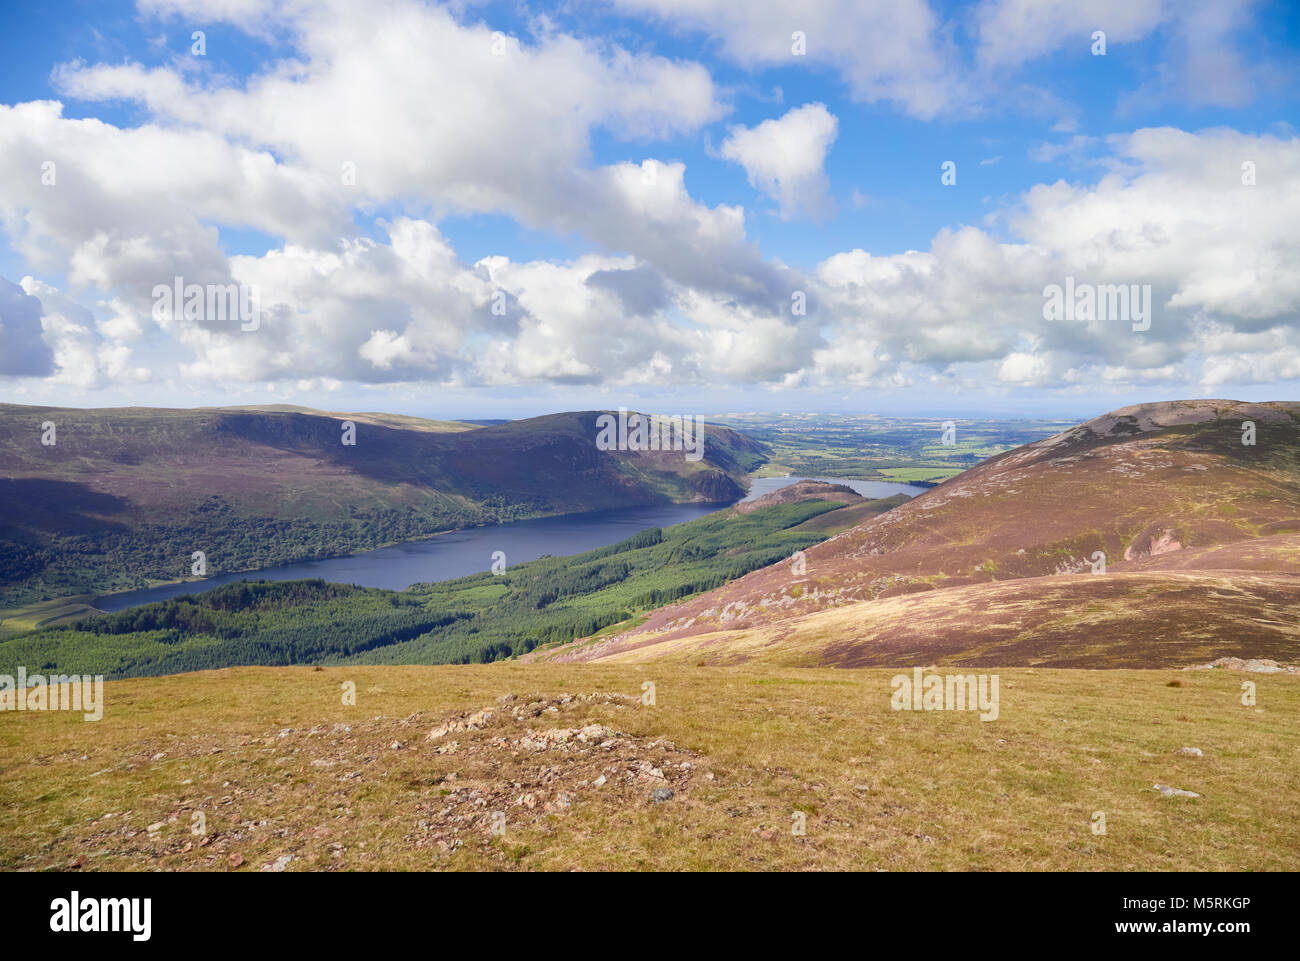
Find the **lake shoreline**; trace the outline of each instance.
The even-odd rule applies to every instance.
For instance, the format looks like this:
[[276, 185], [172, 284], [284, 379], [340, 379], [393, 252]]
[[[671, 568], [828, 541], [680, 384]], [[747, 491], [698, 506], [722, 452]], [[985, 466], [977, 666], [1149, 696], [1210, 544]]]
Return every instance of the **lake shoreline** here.
[[[110, 614], [156, 602], [149, 600], [122, 605], [114, 602], [130, 596], [166, 591], [168, 596], [157, 598], [161, 600], [214, 590], [226, 584], [264, 580], [291, 580], [319, 578], [334, 583], [354, 583], [341, 579], [304, 572], [301, 577], [258, 577], [253, 575], [275, 573], [307, 565], [359, 561], [383, 552], [432, 544], [441, 539], [478, 532], [509, 531], [523, 525], [587, 518], [605, 514], [698, 507], [709, 509], [699, 512], [699, 516], [732, 506], [740, 500], [718, 502], [696, 501], [635, 505], [629, 508], [606, 508], [595, 510], [542, 515], [494, 524], [473, 524], [434, 532], [420, 537], [389, 543], [359, 552], [290, 561], [271, 566], [218, 572], [202, 578], [189, 577], [151, 583], [146, 587], [95, 595], [88, 612]], [[373, 584], [358, 584], [358, 586], [400, 591], [422, 583], [435, 583], [472, 575], [475, 571], [413, 582], [401, 587], [385, 587]], [[556, 552], [560, 556], [594, 548], [584, 547], [577, 550]], [[166, 590], [193, 585], [195, 590]]]
[[[749, 476], [745, 496], [736, 500], [673, 502], [544, 515], [494, 524], [480, 524], [451, 528], [353, 553], [291, 561], [269, 567], [222, 571], [202, 578], [186, 577], [151, 583], [142, 588], [95, 595], [85, 614], [112, 614], [164, 600], [210, 591], [230, 583], [310, 579], [404, 592], [415, 585], [453, 580], [486, 571], [499, 550], [512, 565], [548, 555], [563, 556], [610, 545], [648, 527], [670, 526], [751, 500], [805, 478], [798, 475], [761, 478]], [[899, 492], [915, 496], [923, 491], [921, 485], [836, 478], [808, 478], [850, 486], [867, 497], [890, 496]], [[549, 535], [561, 543], [538, 553], [540, 540]], [[475, 566], [465, 562], [472, 555]], [[443, 553], [436, 545], [447, 545]]]

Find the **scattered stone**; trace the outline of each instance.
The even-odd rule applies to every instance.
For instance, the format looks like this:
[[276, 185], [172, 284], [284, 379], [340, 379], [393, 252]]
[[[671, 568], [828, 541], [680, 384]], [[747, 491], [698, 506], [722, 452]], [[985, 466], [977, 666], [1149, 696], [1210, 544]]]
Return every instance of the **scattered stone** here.
[[652, 802], [657, 803], [665, 802], [673, 799], [674, 795], [674, 791], [670, 788], [656, 788], [652, 793], [651, 798]]
[[666, 779], [662, 770], [652, 765], [650, 762], [642, 760], [638, 762], [635, 770], [635, 774], [638, 780], [647, 781], [664, 781]]
[[1200, 748], [1192, 747], [1182, 747], [1179, 752], [1181, 754], [1191, 756], [1199, 757], [1203, 756], [1203, 752]]
[[241, 854], [235, 853], [236, 854], [231, 854], [228, 860], [231, 866], [237, 868], [241, 866], [245, 863], [245, 859]]
[[1265, 658], [1259, 659], [1254, 658], [1246, 659], [1235, 657], [1220, 657], [1214, 661], [1200, 665], [1196, 665], [1184, 670], [1208, 670], [1220, 668], [1236, 671], [1242, 671], [1252, 673], [1300, 673], [1300, 667], [1283, 665], [1274, 660]]
[[545, 813], [554, 813], [569, 810], [572, 802], [570, 797], [567, 793], [561, 792], [553, 801], [547, 802], [544, 806]]
[[264, 872], [271, 872], [276, 873], [283, 872], [287, 866], [293, 859], [293, 855], [283, 855], [272, 862], [263, 866], [261, 870]]
[[602, 787], [606, 783], [607, 779], [605, 775], [603, 774], [598, 777], [592, 782], [592, 786], [598, 788]]
[[1198, 798], [1202, 796], [1196, 793], [1156, 783], [1154, 789], [1168, 796]]

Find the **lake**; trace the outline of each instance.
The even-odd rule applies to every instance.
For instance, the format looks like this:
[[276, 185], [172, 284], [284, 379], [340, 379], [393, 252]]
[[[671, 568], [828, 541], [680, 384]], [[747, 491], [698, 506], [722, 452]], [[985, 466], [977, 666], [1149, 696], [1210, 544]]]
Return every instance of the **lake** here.
[[[110, 613], [183, 595], [196, 593], [241, 580], [288, 580], [318, 578], [337, 583], [400, 590], [416, 583], [448, 580], [490, 570], [494, 551], [504, 552], [506, 565], [520, 564], [548, 554], [559, 556], [578, 553], [613, 544], [649, 527], [665, 527], [688, 521], [726, 507], [729, 503], [693, 503], [634, 507], [528, 520], [449, 532], [431, 538], [343, 557], [297, 563], [248, 572], [223, 574], [201, 580], [160, 586], [104, 596], [94, 600], [94, 607]], [[902, 492], [914, 496], [925, 489], [902, 484], [826, 479], [847, 485], [868, 497], [882, 497]], [[756, 478], [746, 501], [804, 478]]]

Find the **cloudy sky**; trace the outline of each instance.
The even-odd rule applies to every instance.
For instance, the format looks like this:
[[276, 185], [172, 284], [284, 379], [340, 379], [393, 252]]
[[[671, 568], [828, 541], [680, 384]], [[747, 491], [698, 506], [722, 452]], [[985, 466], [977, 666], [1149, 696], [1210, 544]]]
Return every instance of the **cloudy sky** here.
[[[958, 415], [995, 411], [1081, 417], [1142, 400], [1197, 396], [1263, 399], [1300, 397], [1300, 15], [1287, 0], [991, 0], [953, 5], [921, 0], [581, 0], [552, 4], [331, 0], [80, 0], [6, 6], [0, 17], [0, 401], [85, 406], [289, 403], [453, 417], [506, 416], [619, 405], [675, 412], [817, 410]], [[1045, 320], [1044, 287], [1073, 283], [1151, 285], [1150, 329], [1136, 332], [1127, 318]], [[238, 284], [258, 293], [259, 327], [159, 306], [156, 286]]]

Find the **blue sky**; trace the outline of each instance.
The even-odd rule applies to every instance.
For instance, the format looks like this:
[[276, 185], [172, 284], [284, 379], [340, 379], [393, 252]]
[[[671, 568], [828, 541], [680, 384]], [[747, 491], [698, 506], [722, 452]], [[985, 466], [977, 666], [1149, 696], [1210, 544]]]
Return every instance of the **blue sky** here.
[[[1014, 412], [1080, 417], [1142, 400], [1187, 396], [1292, 397], [1299, 374], [1297, 248], [1285, 216], [1300, 190], [1296, 119], [1298, 15], [1289, 3], [1054, 2], [953, 4], [731, 3], [642, 0], [554, 5], [378, 3], [367, 17], [325, 0], [286, 7], [250, 0], [10, 4], [0, 23], [0, 280], [0, 399], [23, 403], [196, 405], [274, 400], [340, 409], [391, 409], [438, 416], [512, 416], [594, 406], [876, 411], [920, 414]], [[1110, 318], [1072, 329], [1044, 326], [1042, 288], [1074, 275], [1100, 283], [1151, 284], [1159, 308], [1142, 338]], [[172, 279], [257, 285], [263, 312], [257, 332], [239, 332], [206, 317], [157, 316], [153, 287]], [[339, 160], [359, 155], [354, 189], [337, 186]], [[40, 184], [40, 163], [57, 157], [60, 182]], [[789, 311], [794, 290], [811, 304], [806, 316]], [[804, 30], [807, 54], [790, 53], [793, 31]], [[1238, 167], [1262, 168], [1246, 194]], [[1107, 32], [1104, 57], [1092, 53], [1094, 30]], [[940, 183], [943, 162], [956, 164], [956, 185]], [[193, 54], [192, 31], [204, 31], [203, 56]], [[499, 35], [505, 50], [479, 56]]]

